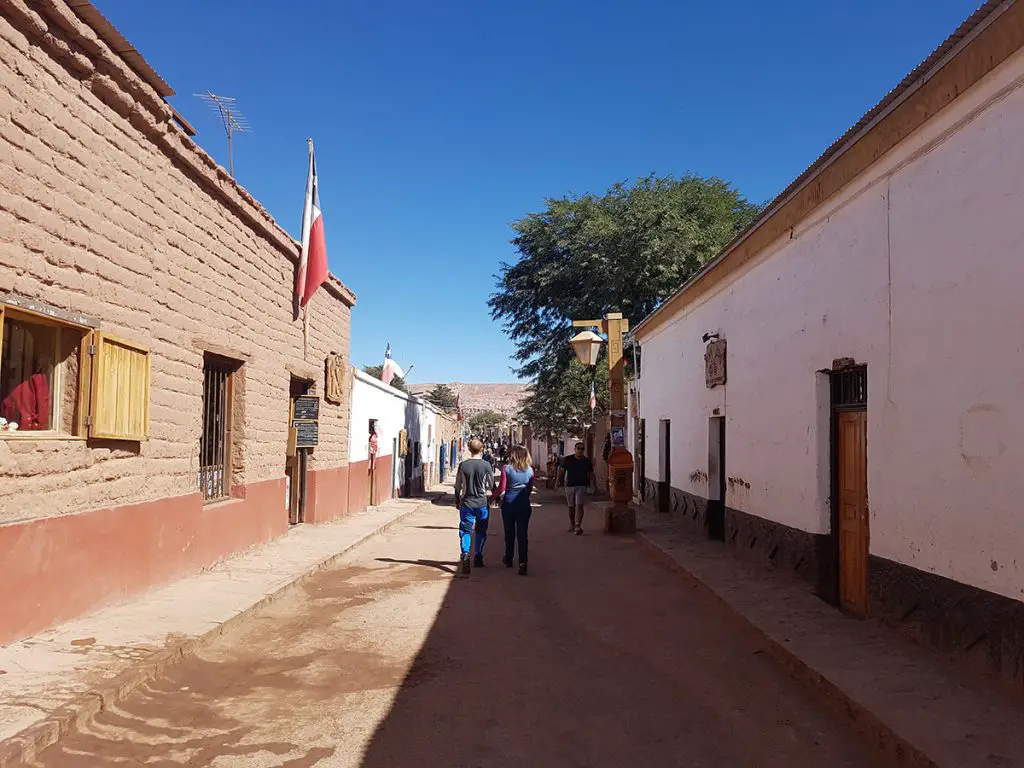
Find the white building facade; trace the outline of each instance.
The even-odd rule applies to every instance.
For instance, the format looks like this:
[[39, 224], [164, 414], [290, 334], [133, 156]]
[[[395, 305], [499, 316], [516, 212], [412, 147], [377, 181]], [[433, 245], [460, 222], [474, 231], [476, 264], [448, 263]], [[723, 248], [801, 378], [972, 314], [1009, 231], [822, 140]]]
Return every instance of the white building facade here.
[[[354, 511], [388, 498], [422, 492], [442, 479], [440, 465], [443, 452], [446, 465], [450, 468], [453, 445], [454, 421], [430, 403], [415, 396], [406, 394], [353, 367], [352, 386], [352, 408], [350, 438], [350, 510]], [[371, 425], [376, 434], [377, 452], [371, 463]]]
[[1021, 4], [989, 4], [803, 175], [721, 256], [636, 328], [634, 337], [643, 347], [638, 406], [644, 445], [644, 502], [702, 525], [712, 538], [755, 550], [806, 579], [819, 594], [855, 613], [909, 621], [948, 650], [966, 650], [980, 642], [992, 668], [1020, 682], [1024, 611], [1024, 519], [1019, 505], [1024, 487], [1024, 304], [1017, 289], [1024, 281], [1024, 63]]

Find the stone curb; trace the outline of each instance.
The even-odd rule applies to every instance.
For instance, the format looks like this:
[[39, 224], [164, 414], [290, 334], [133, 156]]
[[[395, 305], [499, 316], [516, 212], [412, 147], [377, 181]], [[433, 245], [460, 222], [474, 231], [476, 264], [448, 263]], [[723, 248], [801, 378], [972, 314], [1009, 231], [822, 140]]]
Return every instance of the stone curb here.
[[0, 743], [0, 768], [22, 768], [31, 764], [42, 750], [55, 744], [74, 728], [84, 725], [97, 715], [125, 698], [142, 685], [160, 676], [168, 668], [192, 655], [228, 630], [235, 627], [278, 599], [282, 598], [351, 551], [384, 532], [445, 495], [444, 491], [433, 491], [419, 503], [411, 507], [300, 574], [297, 578], [237, 613], [206, 633], [182, 640], [169, 647], [160, 650], [111, 679], [98, 684], [95, 689], [81, 695], [50, 713], [43, 719]]
[[684, 574], [695, 581], [712, 595], [747, 627], [768, 644], [769, 653], [794, 677], [851, 720], [856, 731], [873, 746], [897, 765], [909, 768], [940, 768], [939, 764], [871, 711], [822, 672], [812, 666], [748, 617], [710, 584], [680, 562], [660, 544], [639, 529], [637, 539], [654, 558], [671, 570]]

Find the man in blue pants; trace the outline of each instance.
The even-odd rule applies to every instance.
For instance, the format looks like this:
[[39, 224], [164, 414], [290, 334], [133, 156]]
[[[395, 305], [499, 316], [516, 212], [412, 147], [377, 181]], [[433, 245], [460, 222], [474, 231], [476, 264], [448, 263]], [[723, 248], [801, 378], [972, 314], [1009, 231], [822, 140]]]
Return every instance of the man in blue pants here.
[[471, 439], [468, 446], [470, 457], [459, 464], [455, 482], [455, 501], [460, 514], [460, 566], [462, 574], [468, 575], [471, 569], [470, 560], [474, 531], [476, 536], [475, 556], [472, 561], [473, 567], [483, 567], [483, 550], [486, 539], [489, 520], [489, 499], [495, 487], [494, 471], [490, 463], [482, 459], [483, 445], [479, 439]]

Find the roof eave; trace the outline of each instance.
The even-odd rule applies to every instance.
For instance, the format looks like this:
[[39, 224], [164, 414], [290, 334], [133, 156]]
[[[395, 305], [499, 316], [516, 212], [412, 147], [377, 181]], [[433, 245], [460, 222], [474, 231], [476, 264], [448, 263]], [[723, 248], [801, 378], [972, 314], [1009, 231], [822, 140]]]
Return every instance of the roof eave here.
[[988, 0], [956, 29], [947, 39], [855, 124], [830, 146], [799, 176], [768, 204], [760, 216], [739, 234], [715, 257], [684, 283], [657, 308], [640, 321], [632, 330], [632, 335], [639, 340], [647, 326], [669, 309], [672, 304], [724, 261], [756, 231], [797, 195], [897, 108], [918, 89], [961, 52], [972, 40], [1016, 2], [1016, 0]]

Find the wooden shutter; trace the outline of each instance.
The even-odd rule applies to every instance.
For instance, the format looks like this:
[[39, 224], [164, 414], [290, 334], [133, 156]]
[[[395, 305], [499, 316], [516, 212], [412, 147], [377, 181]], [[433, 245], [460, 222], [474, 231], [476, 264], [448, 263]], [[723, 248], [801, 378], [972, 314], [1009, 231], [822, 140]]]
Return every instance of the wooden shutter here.
[[149, 351], [141, 346], [96, 331], [93, 335], [92, 383], [89, 436], [93, 438], [139, 441], [148, 439], [150, 368]]

